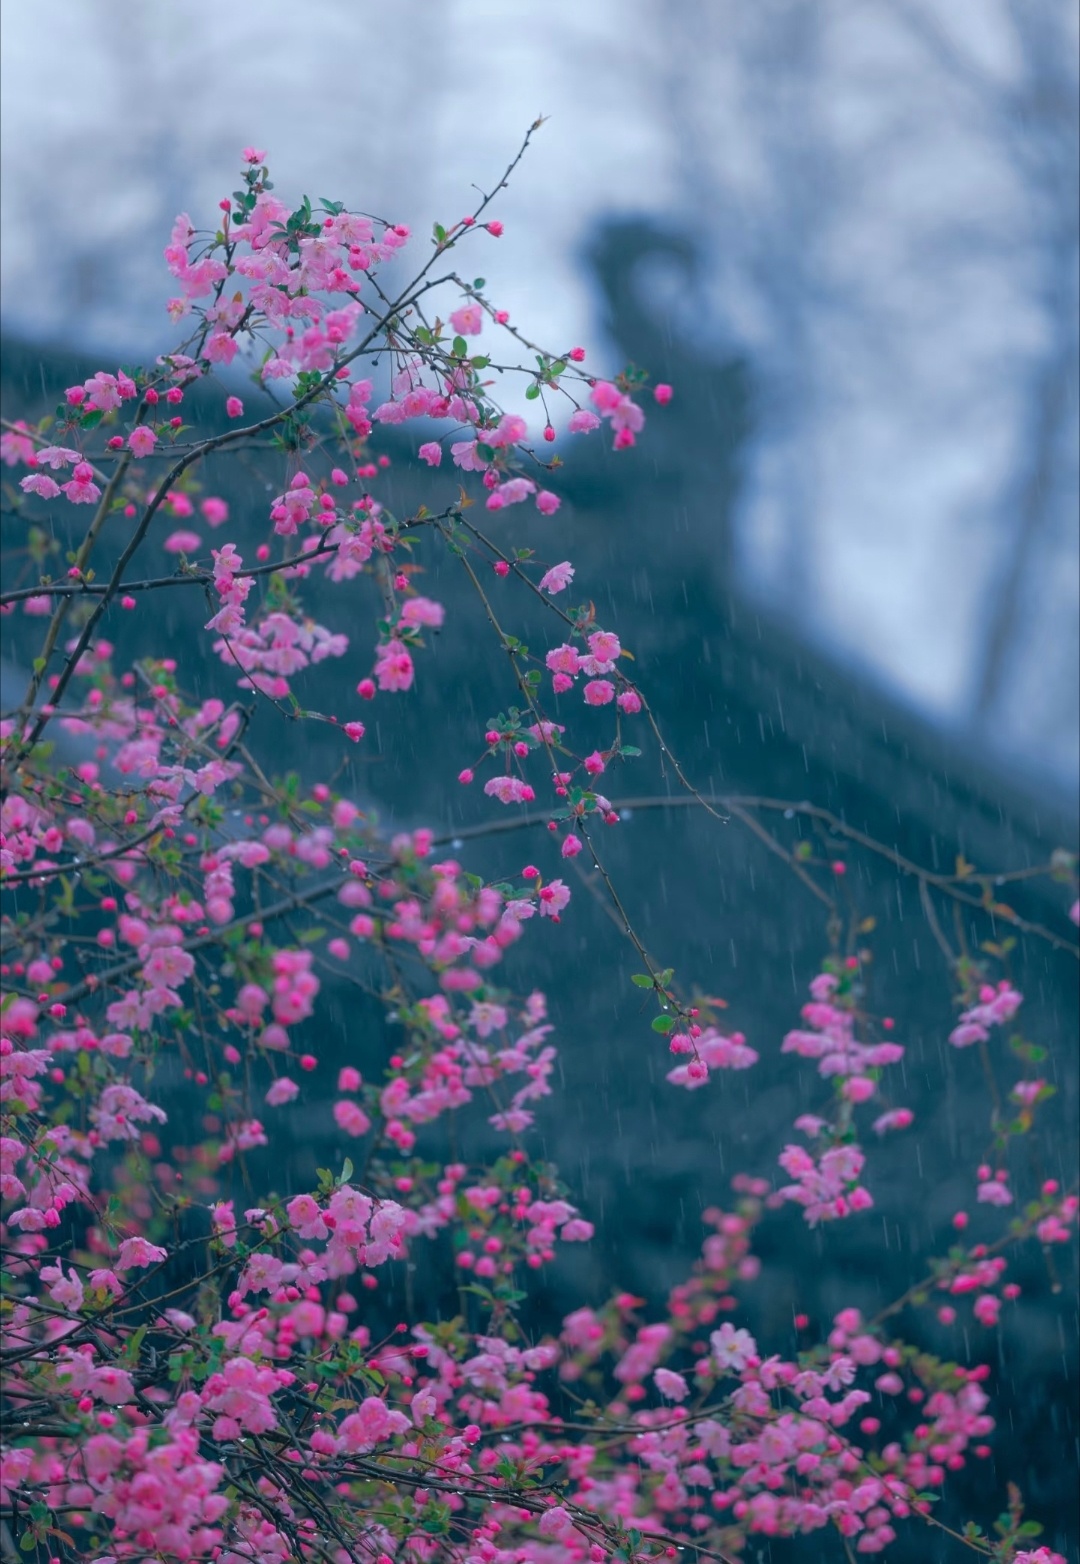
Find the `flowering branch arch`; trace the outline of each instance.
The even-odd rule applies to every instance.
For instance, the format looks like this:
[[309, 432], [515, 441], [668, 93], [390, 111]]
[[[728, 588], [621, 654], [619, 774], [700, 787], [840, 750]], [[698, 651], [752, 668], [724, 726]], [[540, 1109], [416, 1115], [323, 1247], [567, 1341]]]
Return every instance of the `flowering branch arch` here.
[[[592, 377], [580, 349], [540, 350], [450, 260], [468, 242], [502, 234], [488, 195], [453, 227], [434, 226], [430, 257], [400, 289], [383, 283], [410, 237], [402, 226], [305, 199], [293, 210], [274, 194], [262, 151], [248, 149], [243, 180], [211, 232], [179, 217], [164, 257], [179, 289], [168, 310], [186, 334], [177, 350], [137, 373], [100, 371], [69, 391], [53, 419], [5, 424], [1, 455], [16, 468], [24, 572], [0, 606], [45, 624], [22, 705], [2, 718], [2, 1152], [5, 1436], [0, 1473], [3, 1548], [43, 1559], [460, 1561], [464, 1564], [739, 1557], [753, 1535], [829, 1534], [846, 1555], [886, 1551], [900, 1523], [933, 1525], [946, 1473], [990, 1451], [986, 1369], [938, 1362], [892, 1333], [901, 1309], [931, 1300], [989, 1326], [1015, 1294], [1005, 1277], [1014, 1245], [1071, 1241], [1078, 1198], [1045, 1179], [1017, 1212], [1004, 1154], [1053, 1091], [1027, 1043], [972, 1193], [1008, 1225], [988, 1243], [957, 1242], [921, 1285], [870, 1321], [845, 1308], [824, 1342], [772, 1357], [728, 1317], [756, 1273], [754, 1230], [778, 1204], [797, 1203], [811, 1224], [853, 1219], [874, 1203], [861, 1130], [905, 1131], [913, 1115], [885, 1094], [904, 1047], [867, 1009], [856, 925], [845, 932], [834, 892], [846, 866], [799, 839], [786, 846], [760, 823], [764, 811], [820, 822], [918, 878], [937, 937], [934, 897], [985, 911], [1025, 936], [1069, 947], [1065, 933], [1028, 922], [996, 898], [1002, 875], [927, 872], [813, 805], [701, 792], [673, 757], [620, 639], [590, 603], [566, 609], [576, 570], [512, 543], [514, 508], [559, 509], [556, 435], [605, 432], [619, 451], [643, 432], [646, 376]], [[551, 1088], [556, 1056], [543, 995], [499, 986], [498, 963], [517, 941], [544, 938], [567, 913], [581, 856], [636, 951], [676, 1088], [704, 1089], [712, 1071], [751, 1069], [759, 1055], [708, 1000], [688, 996], [634, 928], [598, 843], [626, 808], [700, 808], [755, 831], [830, 912], [831, 950], [783, 1050], [816, 1062], [824, 1104], [780, 1157], [784, 1180], [740, 1173], [731, 1210], [708, 1209], [701, 1260], [656, 1320], [625, 1292], [572, 1311], [556, 1336], [533, 1340], [525, 1316], [531, 1279], [594, 1229], [528, 1139]], [[512, 880], [484, 883], [424, 828], [386, 838], [359, 804], [328, 783], [273, 777], [248, 739], [255, 706], [338, 728], [344, 745], [366, 741], [364, 714], [426, 677], [425, 636], [443, 624], [443, 605], [417, 592], [412, 550], [430, 543], [461, 567], [508, 672], [508, 701], [456, 778], [518, 814], [482, 826], [485, 834], [544, 826], [558, 843], [557, 874], [527, 863]], [[326, 968], [339, 971], [384, 1009], [403, 1036], [378, 1082], [343, 1064], [330, 1113], [356, 1154], [297, 1194], [251, 1183], [259, 1153], [321, 1059], [306, 1048]], [[222, 692], [199, 700], [187, 692], [181, 655], [118, 666], [106, 621], [192, 587], [204, 593]], [[304, 581], [327, 580], [347, 607], [374, 595], [378, 638], [351, 712], [306, 710], [292, 688], [298, 673], [351, 653], [348, 635], [305, 614]], [[372, 1333], [380, 1273], [439, 1243], [452, 1259], [460, 1311]], [[423, 421], [418, 460], [460, 474], [456, 502], [398, 518], [377, 497], [379, 430]], [[983, 1054], [1017, 1015], [1022, 995], [984, 961], [948, 948], [963, 1008], [949, 1041]], [[179, 411], [191, 386], [260, 353], [254, 377], [272, 410], [250, 422], [238, 395], [224, 396], [225, 428], [201, 437]], [[275, 485], [268, 516], [240, 525], [202, 482], [208, 458], [252, 451]], [[1016, 1494], [992, 1537], [973, 1523], [958, 1541], [985, 1558], [1049, 1562]], [[600, 779], [642, 755], [636, 734], [655, 744], [682, 794], [612, 801]], [[497, 1154], [433, 1159], [426, 1136], [481, 1103]], [[489, 579], [528, 591], [558, 627], [543, 654], [519, 640]], [[44, 513], [79, 505], [91, 519], [58, 579]], [[173, 574], [140, 575], [136, 556], [172, 521]], [[543, 419], [539, 437], [495, 395], [509, 375]], [[1039, 871], [1075, 888], [1076, 862], [1059, 854]], [[471, 340], [491, 330], [514, 349], [504, 364]], [[198, 526], [230, 529], [207, 563]], [[90, 747], [69, 765], [53, 736]]]

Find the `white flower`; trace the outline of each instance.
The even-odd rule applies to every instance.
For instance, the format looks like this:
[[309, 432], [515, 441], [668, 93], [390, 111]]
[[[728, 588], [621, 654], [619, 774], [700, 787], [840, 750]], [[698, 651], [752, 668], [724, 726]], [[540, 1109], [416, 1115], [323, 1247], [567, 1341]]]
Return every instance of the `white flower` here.
[[734, 1328], [730, 1323], [725, 1322], [718, 1330], [711, 1333], [710, 1342], [714, 1359], [719, 1369], [740, 1372], [758, 1357], [757, 1343], [747, 1330]]

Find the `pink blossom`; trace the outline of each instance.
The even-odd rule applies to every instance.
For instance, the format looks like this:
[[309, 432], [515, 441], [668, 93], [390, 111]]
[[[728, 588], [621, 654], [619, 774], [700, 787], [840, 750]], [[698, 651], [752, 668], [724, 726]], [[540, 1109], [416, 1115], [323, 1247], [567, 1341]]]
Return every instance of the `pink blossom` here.
[[543, 515], [552, 515], [559, 509], [561, 502], [560, 497], [548, 490], [540, 490], [536, 497], [536, 507]]
[[950, 1032], [949, 1041], [956, 1047], [963, 1047], [988, 1039], [990, 1026], [1002, 1025], [1012, 1018], [1022, 1003], [1022, 997], [1007, 981], [1003, 981], [995, 988], [985, 984], [979, 994], [979, 1002], [962, 1013], [959, 1024]]
[[898, 1108], [884, 1113], [874, 1120], [872, 1127], [877, 1134], [881, 1135], [891, 1130], [908, 1128], [914, 1119], [914, 1115], [910, 1109], [904, 1108]]
[[518, 444], [527, 437], [528, 429], [525, 419], [516, 414], [504, 414], [500, 418], [496, 428], [484, 430], [482, 437], [483, 443], [493, 448], [505, 448]]
[[357, 1103], [342, 1098], [333, 1105], [333, 1115], [336, 1125], [346, 1133], [353, 1136], [363, 1136], [370, 1128], [370, 1120]]
[[1041, 1078], [1018, 1082], [1013, 1088], [1011, 1094], [1014, 1099], [1026, 1107], [1033, 1106], [1046, 1086], [1046, 1081]]
[[36, 463], [39, 467], [47, 466], [53, 471], [81, 462], [82, 458], [79, 452], [69, 448], [54, 446], [45, 446], [36, 451]]
[[425, 1421], [436, 1413], [438, 1404], [435, 1396], [431, 1389], [425, 1386], [414, 1393], [410, 1406], [410, 1416], [415, 1427], [422, 1428]]
[[595, 414], [585, 409], [580, 409], [570, 416], [568, 423], [568, 428], [571, 433], [584, 432], [590, 432], [600, 426], [601, 419]]
[[685, 1399], [689, 1392], [689, 1387], [684, 1377], [679, 1373], [663, 1368], [657, 1368], [653, 1375], [654, 1382], [661, 1395], [669, 1401], [680, 1402]]
[[229, 519], [229, 507], [225, 500], [215, 496], [209, 496], [200, 502], [199, 509], [208, 525], [215, 528], [221, 525]]
[[70, 1269], [65, 1278], [61, 1265], [43, 1267], [40, 1272], [41, 1280], [49, 1284], [49, 1296], [52, 1302], [60, 1308], [75, 1312], [82, 1308], [84, 1300], [84, 1288], [76, 1272]]
[[542, 887], [539, 892], [539, 908], [541, 915], [556, 918], [569, 902], [571, 893], [568, 887], [560, 880], [552, 880]]
[[110, 1405], [124, 1405], [134, 1399], [134, 1385], [131, 1375], [126, 1371], [111, 1365], [105, 1365], [96, 1369], [91, 1375], [86, 1388], [91, 1395]]
[[550, 568], [541, 579], [539, 583], [540, 589], [553, 595], [566, 589], [573, 578], [575, 572], [574, 567], [569, 561], [565, 561]]
[[129, 448], [136, 457], [146, 457], [152, 453], [157, 443], [158, 436], [152, 429], [145, 425], [138, 425], [129, 434], [127, 442]]
[[450, 324], [457, 333], [463, 336], [472, 336], [480, 334], [483, 324], [483, 311], [477, 303], [469, 303], [454, 311], [450, 315]]
[[572, 1217], [560, 1228], [559, 1236], [563, 1242], [587, 1242], [593, 1238], [595, 1231], [594, 1224], [579, 1217]]
[[599, 381], [591, 388], [590, 399], [603, 415], [608, 415], [621, 405], [624, 395], [612, 382]]
[[618, 637], [611, 632], [597, 631], [588, 636], [588, 645], [593, 656], [599, 663], [614, 663], [621, 653], [621, 645]]
[[486, 795], [495, 797], [504, 804], [515, 802], [530, 802], [536, 797], [533, 788], [518, 778], [504, 775], [490, 779], [483, 788]]
[[876, 1085], [872, 1079], [860, 1076], [853, 1076], [844, 1081], [841, 1090], [844, 1097], [851, 1102], [860, 1103], [867, 1101], [873, 1096], [876, 1090]]
[[90, 1111], [90, 1118], [101, 1137], [106, 1140], [138, 1140], [140, 1132], [137, 1126], [153, 1121], [166, 1122], [166, 1112], [155, 1104], [148, 1103], [135, 1088], [122, 1083], [113, 1083], [102, 1089], [97, 1104]]
[[339, 1449], [355, 1454], [366, 1453], [376, 1445], [409, 1428], [409, 1419], [402, 1413], [388, 1408], [380, 1398], [372, 1396], [362, 1401], [357, 1411], [344, 1419], [339, 1428]]
[[200, 535], [190, 530], [178, 529], [170, 534], [164, 541], [162, 546], [167, 553], [193, 553], [201, 547], [202, 541]]
[[71, 503], [94, 503], [101, 497], [101, 490], [93, 481], [93, 469], [88, 463], [80, 462], [74, 467], [72, 479], [60, 487]]
[[229, 396], [226, 401], [226, 410], [227, 416], [231, 419], [242, 417], [244, 412], [244, 405], [242, 400], [236, 396]]
[[973, 1314], [980, 1324], [986, 1327], [992, 1327], [997, 1325], [1001, 1307], [1001, 1300], [995, 1294], [982, 1294], [973, 1302]]
[[610, 703], [615, 697], [615, 686], [605, 678], [589, 681], [584, 687], [584, 697], [587, 704], [598, 706]]
[[403, 643], [395, 638], [392, 638], [378, 649], [375, 670], [375, 675], [379, 688], [386, 691], [407, 691], [413, 683], [414, 671], [411, 655]]
[[573, 646], [565, 643], [547, 652], [545, 660], [546, 667], [554, 673], [561, 673], [568, 676], [574, 676], [580, 671], [581, 659], [579, 654]]
[[502, 1005], [484, 1002], [473, 1004], [469, 1019], [477, 1035], [482, 1038], [486, 1038], [494, 1031], [507, 1026], [508, 1012]]
[[117, 410], [121, 404], [121, 394], [117, 377], [99, 370], [92, 378], [85, 381], [83, 389], [86, 393], [86, 405], [88, 409], [106, 412]]
[[208, 337], [203, 350], [203, 355], [211, 363], [227, 365], [232, 363], [238, 351], [238, 345], [233, 335], [226, 331], [218, 331], [213, 333]]
[[15, 421], [14, 428], [4, 431], [0, 436], [0, 457], [7, 466], [14, 466], [21, 462], [33, 466], [37, 464], [38, 460], [33, 440], [30, 436], [29, 427], [25, 420], [20, 419]]
[[546, 1538], [554, 1538], [567, 1543], [573, 1539], [575, 1530], [572, 1516], [564, 1506], [556, 1504], [544, 1511], [541, 1516], [537, 1528], [540, 1535]]
[[521, 503], [531, 494], [535, 492], [536, 486], [531, 480], [519, 477], [510, 479], [497, 486], [488, 496], [486, 507], [490, 510], [497, 510], [509, 505]]
[[726, 1321], [717, 1331], [712, 1332], [709, 1339], [714, 1361], [721, 1371], [730, 1370], [739, 1373], [758, 1358], [758, 1348], [754, 1339], [746, 1329], [737, 1329]]
[[326, 1236], [327, 1232], [318, 1203], [313, 1196], [306, 1194], [295, 1196], [287, 1205], [286, 1210], [290, 1224], [301, 1238], [317, 1238]]
[[451, 454], [454, 464], [466, 471], [473, 471], [484, 472], [486, 464], [477, 453], [477, 440], [471, 440], [451, 443]]
[[419, 448], [418, 454], [429, 466], [436, 467], [441, 464], [443, 452], [441, 444], [435, 440], [423, 443]]
[[977, 1191], [977, 1201], [997, 1206], [1005, 1206], [1013, 1203], [1013, 1196], [1006, 1184], [999, 1179], [994, 1178], [984, 1180], [979, 1183]]
[[412, 627], [440, 628], [445, 620], [445, 611], [442, 604], [421, 596], [406, 599], [402, 606], [400, 616], [400, 624]]
[[644, 425], [644, 414], [630, 396], [619, 391], [613, 383], [600, 381], [591, 389], [590, 398], [602, 416], [609, 419], [616, 433], [614, 444], [617, 450], [634, 444], [634, 436]]
[[148, 1266], [165, 1260], [168, 1256], [165, 1249], [150, 1243], [142, 1237], [130, 1237], [121, 1243], [119, 1256], [113, 1267], [119, 1274], [129, 1269]]
[[20, 479], [20, 488], [25, 492], [34, 494], [43, 499], [53, 499], [60, 494], [61, 488], [55, 481], [44, 474], [34, 473]]
[[280, 1106], [292, 1101], [299, 1095], [299, 1084], [287, 1077], [280, 1077], [273, 1082], [265, 1094], [265, 1102], [271, 1106]]

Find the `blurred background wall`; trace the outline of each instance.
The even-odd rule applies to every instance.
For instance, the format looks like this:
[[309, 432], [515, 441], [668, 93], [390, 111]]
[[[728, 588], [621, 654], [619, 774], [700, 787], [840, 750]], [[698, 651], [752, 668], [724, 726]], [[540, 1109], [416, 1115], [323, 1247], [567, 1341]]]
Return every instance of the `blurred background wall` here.
[[[638, 285], [666, 339], [747, 365], [751, 414], [726, 562], [738, 587], [835, 659], [858, 667], [929, 720], [1043, 795], [1072, 796], [1080, 771], [1077, 614], [1077, 8], [1061, 0], [686, 0], [399, 0], [379, 7], [350, 0], [191, 0], [180, 8], [117, 0], [55, 0], [3, 10], [2, 93], [3, 328], [27, 340], [135, 357], [167, 342], [161, 249], [174, 213], [208, 214], [233, 185], [241, 145], [267, 147], [280, 190], [335, 196], [415, 225], [421, 246], [432, 219], [453, 220], [468, 208], [473, 180], [490, 187], [537, 113], [551, 117], [499, 207], [508, 232], [485, 266], [504, 307], [553, 347], [583, 342], [597, 367], [616, 368], [588, 252], [605, 220], [643, 217], [693, 247], [692, 264], [670, 252], [643, 256]], [[697, 419], [693, 457], [708, 456], [709, 420]]]

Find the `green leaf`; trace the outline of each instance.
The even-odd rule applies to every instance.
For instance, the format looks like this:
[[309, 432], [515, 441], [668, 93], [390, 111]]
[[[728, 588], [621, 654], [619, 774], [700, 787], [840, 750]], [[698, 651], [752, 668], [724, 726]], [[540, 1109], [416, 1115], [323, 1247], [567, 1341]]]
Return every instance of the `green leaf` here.
[[452, 351], [454, 356], [463, 358], [468, 355], [468, 345], [464, 337], [459, 335], [454, 337], [452, 345]]
[[640, 988], [652, 988], [653, 984], [653, 979], [647, 974], [633, 974], [631, 977], [631, 983]]
[[651, 1022], [651, 1029], [665, 1036], [670, 1033], [675, 1025], [675, 1018], [671, 1016], [658, 1016]]
[[486, 279], [482, 277], [474, 279], [473, 286], [476, 289], [482, 289], [486, 284]]
[[145, 1324], [138, 1328], [125, 1344], [122, 1355], [127, 1362], [134, 1364], [138, 1362], [139, 1353], [148, 1328]]
[[534, 383], [529, 385], [524, 393], [527, 400], [536, 400], [540, 394], [540, 389], [538, 385]]
[[504, 1286], [500, 1286], [495, 1289], [496, 1296], [500, 1301], [512, 1304], [518, 1303], [522, 1301], [528, 1296], [525, 1292]]

